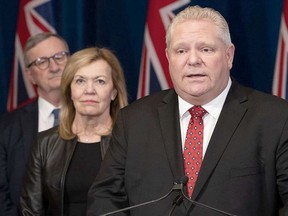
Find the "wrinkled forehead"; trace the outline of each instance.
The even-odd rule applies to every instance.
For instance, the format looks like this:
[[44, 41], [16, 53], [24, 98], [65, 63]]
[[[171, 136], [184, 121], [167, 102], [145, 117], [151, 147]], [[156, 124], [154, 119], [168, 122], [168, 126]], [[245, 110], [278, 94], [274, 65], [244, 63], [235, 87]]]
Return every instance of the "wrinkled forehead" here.
[[226, 45], [230, 45], [231, 44], [230, 35], [212, 20], [207, 18], [203, 18], [205, 19], [186, 19], [180, 20], [173, 24], [168, 31], [166, 37], [166, 41], [167, 47], [168, 49], [171, 44], [172, 40], [174, 40], [175, 36], [179, 36], [184, 37], [196, 35], [206, 35], [206, 37], [213, 37], [220, 40]]

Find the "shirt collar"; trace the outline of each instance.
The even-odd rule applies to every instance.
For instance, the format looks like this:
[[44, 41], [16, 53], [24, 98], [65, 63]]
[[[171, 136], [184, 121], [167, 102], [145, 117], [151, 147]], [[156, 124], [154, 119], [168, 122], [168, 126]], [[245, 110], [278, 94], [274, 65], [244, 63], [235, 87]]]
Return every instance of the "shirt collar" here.
[[[207, 111], [207, 112], [215, 118], [218, 118], [219, 116], [230, 88], [232, 84], [231, 78], [229, 78], [227, 85], [225, 88], [218, 96], [208, 103], [201, 106]], [[194, 105], [192, 104], [191, 104], [184, 100], [179, 96], [178, 97], [178, 101], [180, 118], [184, 117], [190, 113], [186, 112]]]
[[41, 97], [39, 97], [38, 100], [39, 113], [45, 118], [48, 118], [51, 114], [54, 109], [58, 108], [60, 107], [56, 107], [43, 98]]

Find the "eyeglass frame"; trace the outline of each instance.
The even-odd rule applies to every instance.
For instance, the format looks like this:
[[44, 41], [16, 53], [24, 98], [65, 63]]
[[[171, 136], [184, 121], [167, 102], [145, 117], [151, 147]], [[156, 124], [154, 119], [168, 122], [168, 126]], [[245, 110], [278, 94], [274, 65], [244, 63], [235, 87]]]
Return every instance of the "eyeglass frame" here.
[[[28, 64], [27, 68], [29, 68], [34, 65], [41, 70], [43, 70], [47, 69], [50, 65], [50, 59], [52, 58], [57, 65], [61, 65], [61, 63], [58, 63], [57, 60], [55, 60], [57, 56], [58, 55], [60, 54], [66, 57], [66, 58], [71, 54], [67, 51], [63, 51], [59, 52], [49, 57], [39, 57], [30, 63]], [[48, 60], [48, 64], [47, 67], [43, 68], [40, 68], [39, 65], [38, 66], [36, 62], [44, 59], [44, 60]]]

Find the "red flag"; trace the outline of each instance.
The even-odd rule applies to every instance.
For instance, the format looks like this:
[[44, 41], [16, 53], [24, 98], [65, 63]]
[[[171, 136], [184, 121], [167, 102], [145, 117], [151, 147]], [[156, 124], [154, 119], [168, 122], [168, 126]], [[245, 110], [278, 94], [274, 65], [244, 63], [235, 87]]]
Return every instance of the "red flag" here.
[[172, 87], [172, 82], [169, 74], [168, 67], [168, 63], [165, 55], [165, 51], [166, 45], [165, 40], [166, 30], [171, 20], [177, 12], [181, 10], [190, 3], [190, 0], [149, 0], [148, 11], [145, 27], [141, 64], [138, 87], [137, 98], [139, 98], [162, 89], [166, 89]]
[[288, 23], [288, 0], [284, 0], [282, 13], [281, 20], [279, 36], [275, 67], [273, 82], [272, 93], [285, 99], [287, 99], [288, 94], [287, 93], [287, 72], [288, 44], [288, 29], [287, 31]]
[[52, 4], [50, 0], [20, 0], [20, 4], [19, 8], [17, 30], [15, 38], [14, 51], [14, 57], [11, 75], [7, 107], [8, 111], [11, 111], [19, 106], [28, 102], [35, 97], [36, 97], [37, 93], [33, 86], [27, 78], [24, 71], [25, 67], [23, 57], [23, 50], [26, 42], [28, 38], [32, 35], [42, 32], [56, 32], [54, 28], [53, 19]]

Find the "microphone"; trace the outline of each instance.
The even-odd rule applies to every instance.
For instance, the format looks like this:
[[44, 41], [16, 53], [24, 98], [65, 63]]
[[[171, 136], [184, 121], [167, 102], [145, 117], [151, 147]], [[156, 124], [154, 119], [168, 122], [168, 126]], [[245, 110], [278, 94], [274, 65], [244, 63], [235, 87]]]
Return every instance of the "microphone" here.
[[[106, 216], [113, 215], [117, 213], [123, 212], [140, 207], [147, 205], [151, 205], [152, 204], [160, 201], [165, 199], [166, 198], [174, 191], [182, 191], [183, 189], [183, 182], [184, 181], [180, 180], [184, 178], [182, 177], [177, 181], [173, 183], [173, 186], [169, 192], [163, 196], [157, 199], [156, 199], [142, 203], [138, 204], [128, 207], [117, 210], [103, 214], [99, 215], [102, 216]], [[173, 207], [174, 209], [171, 210], [169, 215], [171, 215], [176, 206], [177, 205], [179, 205], [183, 200], [182, 196], [179, 195], [174, 199], [173, 204], [173, 206], [175, 202], [175, 207]], [[185, 186], [187, 183], [186, 181]], [[188, 181], [188, 180], [189, 179], [185, 180]]]
[[192, 200], [186, 195], [185, 194], [183, 190], [183, 184], [184, 186], [186, 185], [188, 181], [188, 177], [187, 176], [183, 176], [185, 177], [182, 177], [182, 184], [181, 193], [183, 197], [194, 205], [200, 207], [204, 208], [209, 209], [216, 212], [221, 213], [224, 215], [231, 216], [236, 216], [238, 215], [231, 214], [229, 213], [218, 209], [204, 204], [196, 201]]
[[174, 209], [182, 203], [184, 198], [193, 204], [193, 205], [204, 208], [209, 209], [216, 212], [221, 213], [224, 215], [229, 216], [238, 216], [218, 209], [201, 203], [196, 201], [192, 200], [186, 196], [183, 190], [186, 185], [188, 181], [188, 177], [186, 176], [182, 176], [184, 177], [179, 178], [174, 184], [172, 188], [168, 193], [161, 197], [153, 200], [138, 204], [128, 207], [120, 209], [100, 215], [101, 216], [106, 216], [113, 215], [117, 213], [123, 212], [140, 207], [147, 205], [150, 205], [165, 199], [166, 198], [174, 191], [180, 191], [182, 195], [177, 195], [174, 199], [172, 203], [172, 207], [169, 213], [169, 216], [171, 216], [174, 211]]
[[181, 195], [177, 195], [172, 203], [172, 207], [168, 215], [168, 216], [172, 216], [172, 214], [174, 211], [177, 205], [178, 207], [183, 201], [183, 194], [182, 196], [183, 187], [187, 185], [188, 180], [187, 176], [185, 176], [180, 178], [173, 184], [177, 184], [178, 188], [178, 190], [182, 191], [181, 192]]

